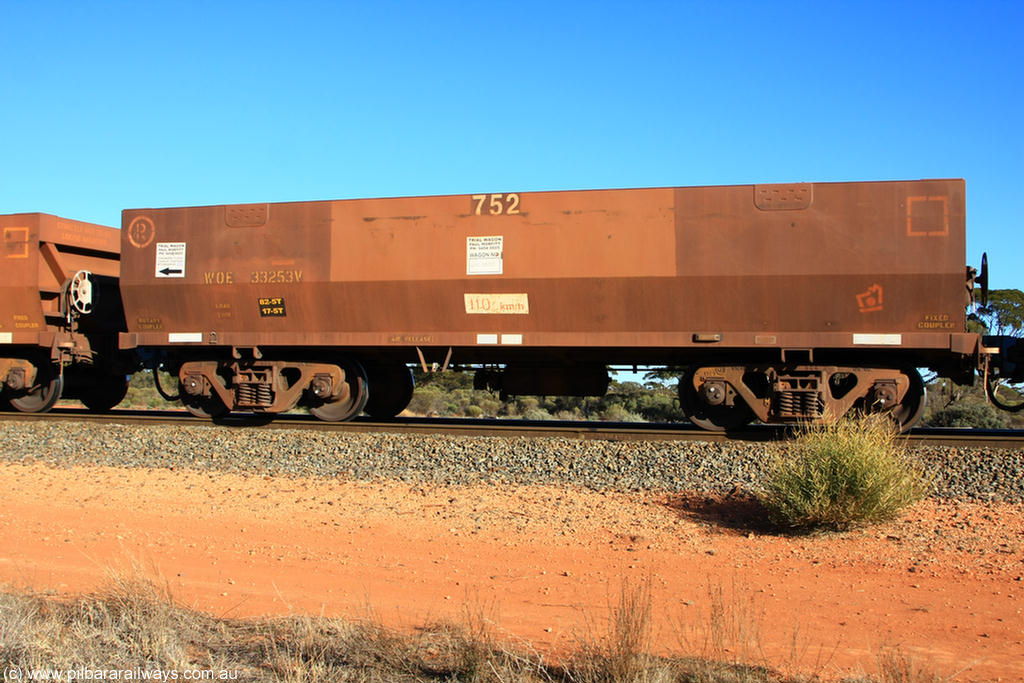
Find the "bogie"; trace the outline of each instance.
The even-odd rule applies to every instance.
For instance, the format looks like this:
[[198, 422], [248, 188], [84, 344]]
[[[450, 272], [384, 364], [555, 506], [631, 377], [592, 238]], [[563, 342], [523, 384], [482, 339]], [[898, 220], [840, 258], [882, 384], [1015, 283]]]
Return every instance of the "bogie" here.
[[811, 424], [840, 418], [853, 409], [889, 414], [902, 430], [910, 429], [924, 412], [925, 392], [920, 375], [915, 368], [890, 368], [799, 365], [795, 366], [730, 366], [702, 367], [688, 372], [680, 379], [679, 394], [684, 412], [693, 423], [705, 429], [720, 431], [739, 428], [756, 419], [766, 423], [788, 423]]

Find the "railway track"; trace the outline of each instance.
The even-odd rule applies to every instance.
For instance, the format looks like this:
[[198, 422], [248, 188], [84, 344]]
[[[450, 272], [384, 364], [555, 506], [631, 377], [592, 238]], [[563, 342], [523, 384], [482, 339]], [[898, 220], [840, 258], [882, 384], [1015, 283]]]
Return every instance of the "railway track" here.
[[[236, 415], [217, 421], [219, 425], [238, 428], [289, 429], [342, 432], [447, 433], [467, 436], [552, 437], [620, 441], [770, 441], [785, 437], [789, 428], [761, 424], [731, 433], [708, 432], [687, 424], [649, 423], [614, 423], [579, 421], [533, 421], [501, 419], [443, 418], [402, 417], [381, 421], [363, 417], [347, 422], [324, 422], [310, 415], [294, 414], [271, 419], [260, 415]], [[209, 420], [197, 418], [184, 411], [115, 410], [100, 415], [75, 408], [57, 408], [48, 413], [0, 412], [0, 420], [85, 422], [97, 424], [168, 425], [209, 425]], [[919, 445], [1013, 449], [1024, 449], [1024, 431], [941, 428], [914, 428], [907, 437], [910, 442]]]

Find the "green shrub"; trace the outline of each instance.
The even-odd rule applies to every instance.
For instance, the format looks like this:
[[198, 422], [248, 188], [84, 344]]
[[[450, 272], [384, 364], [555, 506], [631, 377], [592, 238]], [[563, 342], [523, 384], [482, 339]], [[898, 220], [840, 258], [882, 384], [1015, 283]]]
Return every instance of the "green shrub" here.
[[1003, 428], [1007, 426], [1007, 418], [1005, 414], [999, 412], [991, 404], [973, 401], [960, 401], [951, 404], [933, 413], [926, 422], [928, 426], [991, 429]]
[[775, 523], [786, 528], [806, 529], [822, 527], [840, 530], [894, 518], [899, 510], [922, 499], [930, 491], [932, 480], [908, 455], [891, 422], [883, 416], [865, 416], [807, 428], [797, 439], [776, 448], [760, 498]]
[[441, 414], [446, 407], [447, 401], [447, 396], [443, 389], [430, 385], [429, 386], [417, 387], [409, 404], [408, 409], [411, 413], [422, 415]]
[[638, 401], [638, 412], [645, 420], [656, 422], [681, 422], [686, 419], [680, 406], [678, 399], [673, 393], [669, 393], [662, 389], [657, 389], [641, 396]]
[[600, 420], [613, 422], [642, 422], [644, 418], [631, 412], [621, 404], [613, 403], [606, 408], [599, 416]]
[[532, 407], [525, 410], [521, 415], [522, 419], [530, 421], [535, 421], [550, 420], [554, 419], [550, 413], [544, 409], [539, 407]]
[[498, 415], [502, 405], [500, 401], [492, 397], [491, 398], [489, 392], [475, 392], [482, 397], [477, 399], [477, 403], [483, 412], [483, 414], [489, 417], [494, 417]]

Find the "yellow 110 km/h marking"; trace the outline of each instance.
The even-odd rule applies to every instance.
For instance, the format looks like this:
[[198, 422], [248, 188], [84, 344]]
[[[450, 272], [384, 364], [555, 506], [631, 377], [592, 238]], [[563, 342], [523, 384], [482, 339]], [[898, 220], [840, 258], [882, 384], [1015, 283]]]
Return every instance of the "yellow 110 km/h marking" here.
[[527, 293], [464, 293], [465, 310], [466, 314], [514, 314], [525, 315], [529, 314], [529, 302]]

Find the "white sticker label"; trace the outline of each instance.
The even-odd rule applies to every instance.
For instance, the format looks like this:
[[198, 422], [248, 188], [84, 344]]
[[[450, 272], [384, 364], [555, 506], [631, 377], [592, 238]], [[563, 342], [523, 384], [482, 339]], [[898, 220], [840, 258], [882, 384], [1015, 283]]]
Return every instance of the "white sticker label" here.
[[178, 242], [174, 243], [156, 243], [156, 251], [155, 278], [184, 278], [186, 263], [186, 243]]
[[0, 343], [9, 344], [13, 343], [13, 333], [9, 332], [0, 333]]
[[503, 236], [468, 236], [467, 241], [467, 275], [490, 275], [503, 273]]
[[853, 344], [858, 345], [902, 345], [902, 334], [868, 334], [864, 333], [860, 334], [856, 333], [853, 336]]
[[498, 334], [477, 334], [477, 344], [498, 344]]
[[199, 331], [194, 333], [168, 333], [168, 343], [203, 342], [203, 334]]
[[522, 334], [501, 334], [501, 344], [522, 345]]

